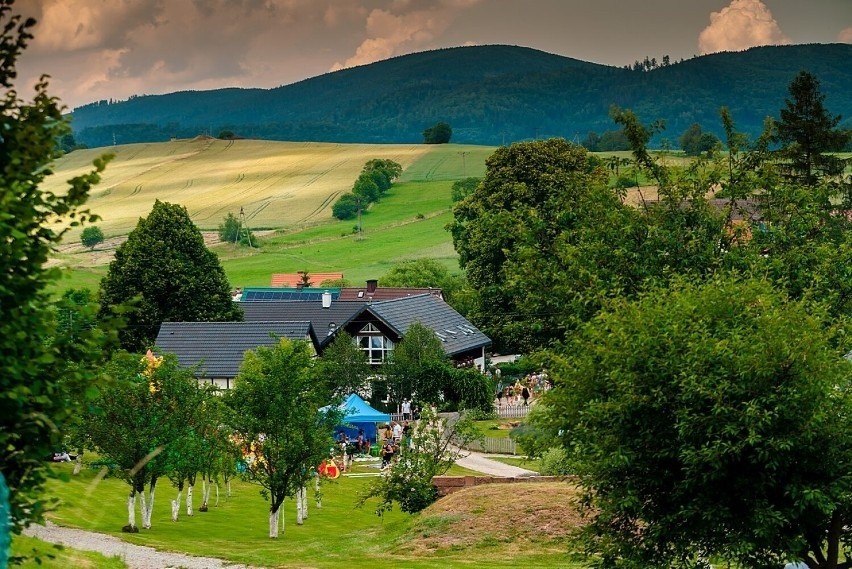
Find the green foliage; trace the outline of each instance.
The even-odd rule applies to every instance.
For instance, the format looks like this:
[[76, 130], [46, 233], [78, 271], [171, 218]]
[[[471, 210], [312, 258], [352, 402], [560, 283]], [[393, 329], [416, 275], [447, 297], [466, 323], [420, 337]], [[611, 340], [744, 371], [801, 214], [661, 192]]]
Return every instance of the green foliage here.
[[450, 276], [446, 266], [434, 259], [427, 258], [405, 260], [397, 263], [383, 276], [379, 280], [382, 287], [426, 288], [442, 288]]
[[684, 151], [687, 156], [698, 156], [704, 154], [711, 156], [720, 144], [718, 138], [711, 133], [704, 132], [699, 123], [693, 123], [688, 129], [683, 132], [679, 139], [680, 146]]
[[88, 247], [91, 251], [96, 246], [104, 241], [104, 234], [100, 228], [96, 226], [89, 226], [84, 228], [81, 234], [81, 242], [83, 246]]
[[789, 86], [790, 98], [785, 100], [785, 107], [780, 110], [780, 121], [776, 125], [777, 130], [775, 141], [784, 145], [779, 154], [787, 161], [785, 168], [788, 176], [808, 186], [814, 186], [822, 176], [835, 176], [842, 173], [847, 162], [827, 152], [840, 151], [850, 139], [848, 132], [836, 128], [842, 119], [840, 115], [832, 116], [824, 106], [825, 95], [820, 91], [820, 82], [814, 75], [806, 71], [801, 71], [793, 80]]
[[352, 193], [362, 201], [362, 203], [369, 204], [378, 201], [381, 194], [380, 188], [373, 179], [370, 173], [362, 173], [353, 185]]
[[226, 140], [231, 140], [235, 139], [235, 133], [230, 130], [224, 129], [219, 132], [218, 137], [219, 139]]
[[852, 366], [835, 347], [817, 308], [804, 302], [790, 301], [764, 281], [717, 278], [701, 285], [683, 283], [645, 295], [636, 301], [618, 301], [574, 336], [553, 366], [554, 388], [545, 394], [543, 404], [551, 411], [540, 416], [546, 428], [558, 430], [585, 494], [583, 503], [592, 519], [581, 534], [595, 566], [646, 567], [693, 567], [699, 554], [750, 567], [781, 566], [786, 560], [808, 554], [810, 567], [838, 567], [827, 561], [847, 537], [850, 488]]
[[417, 400], [422, 403], [437, 404], [442, 398], [442, 394], [452, 369], [440, 340], [433, 331], [416, 321], [406, 332], [402, 341], [395, 346], [390, 360], [384, 367], [389, 392], [387, 398], [395, 404], [399, 403], [405, 398], [411, 399], [416, 392]]
[[[495, 342], [497, 350], [531, 351], [559, 338], [579, 320], [594, 312], [608, 292], [629, 285], [638, 259], [631, 249], [638, 236], [635, 210], [623, 204], [615, 193], [607, 187], [608, 175], [598, 160], [590, 157], [584, 149], [560, 138], [512, 145], [498, 149], [488, 160], [486, 177], [473, 193], [454, 207], [454, 221], [448, 226], [470, 285], [477, 292], [477, 304], [471, 316]], [[598, 274], [592, 281], [587, 278], [589, 274]]]
[[[311, 353], [307, 343], [282, 339], [275, 347], [263, 347], [247, 352], [233, 389], [227, 392], [225, 401], [232, 411], [234, 430], [245, 446], [254, 455], [247, 465], [245, 479], [261, 486], [263, 495], [270, 503], [270, 513], [277, 512], [285, 497], [294, 495], [296, 491], [307, 483], [318, 464], [327, 457], [329, 448], [333, 445], [332, 433], [341, 416], [336, 404], [341, 399], [332, 397], [334, 392], [339, 392], [339, 385], [332, 382], [317, 382], [311, 368]], [[327, 404], [332, 406], [323, 412], [318, 411]]]
[[599, 135], [595, 132], [589, 132], [587, 136], [581, 143], [589, 152], [610, 152], [630, 150], [630, 143], [622, 130], [608, 130]]
[[423, 131], [424, 144], [444, 144], [449, 143], [452, 135], [452, 129], [448, 123], [441, 121]]
[[401, 164], [389, 159], [371, 159], [364, 165], [363, 170], [365, 172], [372, 172], [377, 171], [384, 175], [388, 181], [388, 187], [383, 189], [382, 192], [386, 191], [395, 180], [399, 179], [403, 170]]
[[571, 474], [571, 466], [568, 453], [563, 447], [552, 447], [542, 454], [539, 464], [539, 474], [546, 476], [562, 476]]
[[131, 350], [152, 346], [162, 321], [241, 321], [241, 311], [231, 300], [230, 287], [216, 255], [207, 249], [200, 231], [192, 222], [185, 207], [157, 200], [149, 216], [141, 219], [126, 241], [117, 249], [115, 259], [111, 262], [108, 273], [101, 283], [101, 315], [109, 314], [114, 306], [138, 297], [138, 309], [127, 316], [129, 326], [120, 333], [122, 347]]
[[[191, 429], [196, 426], [201, 400], [201, 391], [191, 369], [180, 368], [176, 357], [170, 354], [158, 359], [149, 352], [146, 357], [121, 351], [116, 353], [106, 367], [105, 373], [112, 379], [87, 409], [83, 421], [88, 442], [87, 447], [95, 450], [106, 460], [117, 465], [122, 477], [131, 489], [131, 496], [142, 494], [147, 483], [153, 491], [159, 478], [166, 475], [170, 469], [169, 458], [175, 458], [177, 449], [187, 447], [181, 441], [191, 433]], [[150, 521], [143, 513], [143, 527], [150, 527]], [[129, 525], [135, 527], [135, 520], [130, 520]]]
[[257, 246], [257, 240], [248, 228], [243, 228], [241, 223], [235, 215], [229, 212], [218, 228], [218, 234], [220, 241], [238, 244], [245, 246]]
[[470, 195], [474, 191], [481, 181], [481, 179], [476, 177], [468, 177], [463, 179], [455, 181], [452, 186], [451, 195], [453, 202], [458, 202]]
[[65, 334], [57, 329], [57, 320], [52, 317], [54, 301], [46, 291], [61, 275], [57, 269], [45, 269], [45, 261], [65, 233], [55, 222], [57, 218], [71, 219], [74, 226], [97, 219], [79, 208], [85, 203], [92, 185], [97, 183], [109, 157], [98, 158], [92, 171], [69, 180], [67, 191], [60, 194], [40, 191], [39, 186], [52, 171], [51, 164], [59, 155], [55, 141], [70, 132], [57, 100], [48, 94], [46, 77], [36, 83], [32, 102], [20, 100], [14, 85], [16, 60], [28, 44], [35, 21], [13, 14], [13, 1], [0, 0], [0, 85], [4, 87], [0, 103], [0, 269], [0, 351], [4, 355], [0, 377], [0, 465], [10, 492], [9, 528], [17, 535], [26, 524], [40, 522], [53, 501], [42, 495], [43, 486], [53, 473], [44, 459], [58, 448], [77, 408], [96, 392], [99, 382], [97, 368], [106, 337], [99, 329], [81, 330], [76, 334]]
[[431, 408], [427, 407], [422, 410], [421, 420], [414, 422], [410, 445], [401, 445], [399, 458], [392, 463], [388, 474], [375, 479], [365, 491], [359, 495], [358, 504], [361, 508], [372, 498], [379, 498], [380, 502], [376, 508], [377, 515], [382, 516], [397, 503], [403, 512], [415, 513], [424, 509], [437, 499], [437, 490], [432, 484], [432, 478], [445, 474], [462, 455], [464, 447], [481, 436], [472, 420], [464, 415], [452, 424], [435, 414]]
[[315, 369], [317, 380], [329, 385], [329, 390], [335, 397], [344, 398], [351, 393], [357, 393], [363, 396], [368, 385], [369, 377], [374, 373], [367, 361], [365, 353], [357, 346], [350, 335], [341, 330], [337, 334], [336, 338], [326, 347], [318, 361]]
[[493, 413], [494, 386], [491, 380], [477, 369], [470, 367], [463, 368], [453, 368], [448, 375], [448, 382], [444, 387], [444, 408], [456, 410], [475, 410], [481, 413]]
[[352, 219], [356, 217], [361, 206], [361, 199], [353, 193], [347, 193], [342, 195], [341, 195], [332, 207], [332, 213], [335, 218], [342, 220]]

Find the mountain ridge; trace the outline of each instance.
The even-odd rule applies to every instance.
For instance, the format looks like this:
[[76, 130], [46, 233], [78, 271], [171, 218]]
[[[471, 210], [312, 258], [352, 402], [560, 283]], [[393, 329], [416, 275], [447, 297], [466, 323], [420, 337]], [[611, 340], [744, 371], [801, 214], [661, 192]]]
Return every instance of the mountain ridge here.
[[272, 89], [236, 88], [136, 96], [122, 102], [98, 102], [76, 108], [71, 115], [77, 141], [96, 147], [117, 143], [160, 141], [228, 130], [242, 137], [276, 140], [381, 143], [422, 143], [422, 131], [440, 120], [453, 126], [453, 142], [495, 145], [542, 136], [583, 137], [590, 131], [600, 132], [617, 129], [608, 116], [611, 105], [633, 109], [643, 121], [665, 120], [669, 127], [664, 136], [674, 140], [694, 121], [706, 130], [721, 134], [718, 112], [723, 105], [730, 108], [739, 130], [756, 136], [766, 116], [776, 116], [783, 105], [789, 83], [800, 70], [807, 69], [820, 79], [828, 110], [845, 118], [844, 125], [852, 125], [852, 44], [809, 44], [792, 46], [769, 46], [705, 55], [647, 71], [637, 71], [578, 60], [525, 47], [501, 45], [459, 47], [408, 54], [362, 66], [347, 68]]

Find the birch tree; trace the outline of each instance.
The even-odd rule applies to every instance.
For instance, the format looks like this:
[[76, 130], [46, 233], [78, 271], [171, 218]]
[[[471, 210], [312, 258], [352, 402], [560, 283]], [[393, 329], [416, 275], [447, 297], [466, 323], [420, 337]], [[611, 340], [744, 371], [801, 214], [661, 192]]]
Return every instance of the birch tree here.
[[[311, 353], [305, 342], [283, 339], [273, 347], [261, 347], [254, 351], [247, 352], [234, 388], [226, 394], [226, 402], [233, 411], [235, 433], [251, 452], [245, 474], [247, 480], [261, 486], [261, 493], [269, 502], [269, 538], [278, 538], [280, 510], [286, 497], [299, 497], [299, 503], [303, 504], [304, 488], [317, 464], [328, 455], [328, 450], [333, 444], [333, 429], [340, 419], [340, 413], [331, 397], [331, 383], [318, 380], [312, 369]], [[302, 519], [305, 513], [300, 506], [299, 513]], [[332, 403], [326, 412], [319, 410]]]
[[198, 388], [192, 370], [180, 369], [174, 356], [157, 357], [149, 352], [144, 356], [118, 352], [104, 370], [112, 382], [94, 403], [86, 419], [90, 444], [105, 460], [113, 462], [130, 488], [127, 504], [128, 522], [122, 529], [126, 532], [138, 533], [136, 518], [137, 502], [141, 509], [142, 527], [150, 530], [156, 484], [168, 471], [167, 452], [174, 443], [184, 436], [192, 424]]

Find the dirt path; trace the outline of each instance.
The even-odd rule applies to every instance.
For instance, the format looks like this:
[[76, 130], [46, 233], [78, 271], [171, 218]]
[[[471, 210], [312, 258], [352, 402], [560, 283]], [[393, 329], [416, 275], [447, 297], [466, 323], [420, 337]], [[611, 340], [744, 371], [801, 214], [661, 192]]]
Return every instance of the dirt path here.
[[64, 545], [78, 550], [95, 551], [110, 557], [118, 557], [124, 561], [130, 569], [161, 569], [172, 568], [195, 569], [260, 569], [244, 565], [236, 565], [216, 558], [198, 557], [177, 553], [156, 550], [150, 547], [131, 544], [109, 535], [58, 526], [49, 522], [44, 526], [31, 526], [24, 531], [24, 535], [32, 536], [47, 542]]

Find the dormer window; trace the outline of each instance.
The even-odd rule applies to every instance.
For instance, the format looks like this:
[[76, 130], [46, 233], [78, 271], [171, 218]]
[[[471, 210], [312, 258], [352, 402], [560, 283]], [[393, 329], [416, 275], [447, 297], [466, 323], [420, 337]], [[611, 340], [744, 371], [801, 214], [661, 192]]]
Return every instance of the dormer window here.
[[367, 323], [358, 333], [355, 338], [355, 342], [365, 354], [369, 363], [374, 365], [381, 364], [386, 361], [390, 353], [394, 350], [394, 345], [393, 341], [383, 335], [382, 332], [371, 323]]

